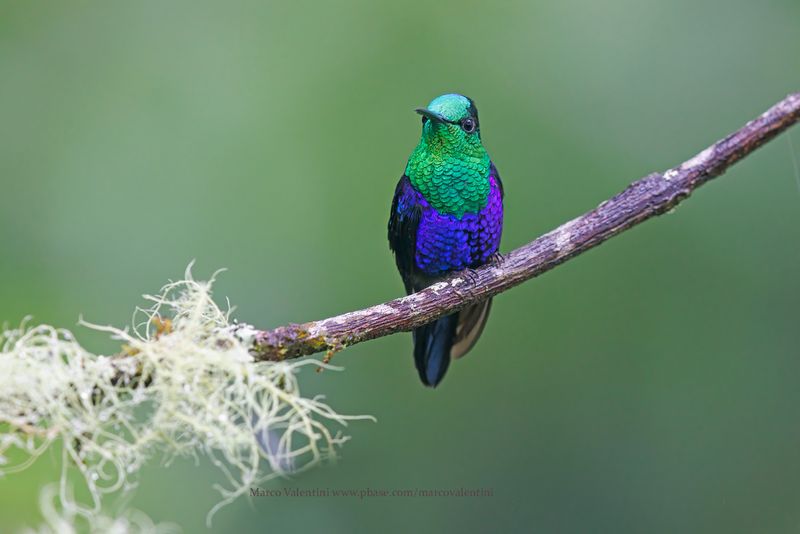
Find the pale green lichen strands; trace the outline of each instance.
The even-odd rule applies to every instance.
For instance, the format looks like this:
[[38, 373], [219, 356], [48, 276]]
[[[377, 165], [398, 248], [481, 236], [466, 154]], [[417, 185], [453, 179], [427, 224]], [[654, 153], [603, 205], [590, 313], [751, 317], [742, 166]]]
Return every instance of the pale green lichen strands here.
[[[467, 212], [479, 212], [486, 204], [490, 188], [489, 177], [490, 159], [481, 142], [479, 130], [472, 134], [465, 132], [458, 124], [442, 123], [425, 120], [420, 141], [410, 157], [405, 172], [412, 184], [437, 211], [461, 217]], [[457, 122], [469, 116], [472, 111], [477, 120], [477, 111], [469, 98], [456, 94], [447, 94], [435, 98], [428, 106], [428, 110], [440, 115], [449, 121]]]
[[[219, 307], [211, 296], [212, 281], [195, 281], [187, 268], [185, 279], [166, 285], [159, 294], [145, 297], [152, 305], [136, 311], [133, 330], [84, 324], [108, 333], [126, 346], [122, 352], [110, 357], [94, 354], [83, 348], [69, 331], [39, 324], [0, 332], [0, 481], [8, 474], [25, 468], [57, 442], [62, 455], [59, 500], [64, 513], [94, 519], [101, 511], [102, 497], [118, 491], [125, 493], [136, 483], [136, 474], [149, 457], [161, 452], [166, 460], [181, 455], [197, 457], [203, 453], [220, 469], [223, 483], [216, 485], [223, 497], [209, 515], [269, 478], [297, 473], [335, 455], [336, 449], [347, 440], [335, 427], [365, 417], [340, 415], [318, 397], [302, 396], [297, 375], [301, 364], [327, 367], [324, 363], [311, 360], [257, 363], [251, 353], [254, 328], [230, 320], [229, 311]], [[76, 472], [86, 489], [74, 498], [68, 488]]]

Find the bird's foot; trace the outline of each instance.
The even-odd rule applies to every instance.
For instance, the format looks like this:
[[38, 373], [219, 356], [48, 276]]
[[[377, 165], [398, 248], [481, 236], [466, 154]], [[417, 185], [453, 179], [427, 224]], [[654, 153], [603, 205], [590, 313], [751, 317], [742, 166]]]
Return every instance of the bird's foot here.
[[496, 266], [505, 261], [505, 256], [503, 255], [498, 251], [497, 251], [491, 255], [489, 259], [488, 264], [490, 264]]
[[470, 283], [475, 284], [478, 282], [479, 275], [475, 269], [468, 267], [461, 272], [461, 273]]

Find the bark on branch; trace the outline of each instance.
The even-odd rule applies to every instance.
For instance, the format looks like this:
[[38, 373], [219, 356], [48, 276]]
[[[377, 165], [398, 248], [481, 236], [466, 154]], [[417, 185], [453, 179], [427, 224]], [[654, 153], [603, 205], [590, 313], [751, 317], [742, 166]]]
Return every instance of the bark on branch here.
[[718, 141], [689, 160], [663, 173], [653, 173], [629, 185], [624, 191], [588, 212], [504, 256], [492, 264], [471, 271], [458, 273], [417, 293], [360, 310], [317, 321], [283, 326], [269, 330], [249, 332], [247, 336], [253, 343], [253, 352], [258, 360], [283, 360], [325, 351], [332, 352], [360, 342], [412, 329], [473, 303], [498, 294], [539, 275], [650, 218], [669, 211], [702, 185], [725, 172], [729, 167], [800, 120], [800, 93], [793, 93], [737, 131]]

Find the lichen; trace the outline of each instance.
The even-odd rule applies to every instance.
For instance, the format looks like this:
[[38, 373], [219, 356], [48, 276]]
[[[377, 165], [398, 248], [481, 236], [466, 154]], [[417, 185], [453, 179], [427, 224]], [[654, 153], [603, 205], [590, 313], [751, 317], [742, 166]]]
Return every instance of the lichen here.
[[[350, 420], [370, 417], [340, 415], [319, 397], [302, 397], [296, 373], [304, 366], [326, 366], [318, 360], [256, 362], [250, 352], [252, 336], [236, 335], [231, 327], [230, 310], [224, 311], [211, 299], [212, 278], [208, 283], [194, 280], [188, 268], [185, 279], [166, 285], [157, 296], [144, 296], [150, 305], [135, 311], [132, 330], [86, 323], [82, 325], [105, 332], [124, 345], [124, 350], [110, 357], [93, 354], [82, 347], [70, 331], [46, 325], [29, 326], [28, 322], [0, 334], [0, 476], [24, 469], [55, 443], [61, 443], [62, 469], [59, 496], [66, 513], [94, 517], [100, 512], [103, 495], [134, 487], [138, 470], [152, 456], [207, 456], [222, 474], [226, 483], [217, 485], [223, 500], [209, 512], [209, 521], [214, 512], [269, 478], [307, 469], [330, 456], [349, 438], [329, 428], [331, 423], [343, 427]], [[68, 491], [68, 466], [76, 466], [91, 496], [90, 502], [78, 502]], [[10, 459], [22, 456], [23, 460], [13, 464]]]
[[125, 510], [116, 515], [100, 513], [87, 517], [75, 513], [75, 510], [63, 509], [57, 488], [53, 485], [46, 485], [40, 493], [40, 507], [44, 521], [35, 528], [26, 528], [21, 530], [19, 534], [75, 534], [79, 532], [118, 534], [171, 534], [181, 532], [177, 525], [166, 523], [155, 524], [144, 512], [136, 510]]

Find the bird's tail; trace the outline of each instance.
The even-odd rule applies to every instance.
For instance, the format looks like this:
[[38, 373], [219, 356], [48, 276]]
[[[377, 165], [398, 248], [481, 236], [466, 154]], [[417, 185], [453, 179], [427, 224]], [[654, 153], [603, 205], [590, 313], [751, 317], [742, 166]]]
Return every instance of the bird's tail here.
[[486, 322], [491, 306], [491, 299], [489, 299], [415, 329], [413, 333], [415, 363], [421, 380], [426, 386], [435, 387], [442, 380], [448, 368], [451, 358], [460, 358], [473, 347], [480, 335]]

